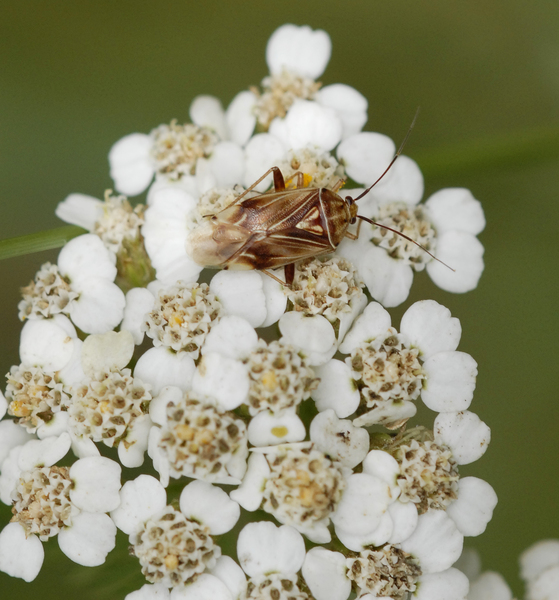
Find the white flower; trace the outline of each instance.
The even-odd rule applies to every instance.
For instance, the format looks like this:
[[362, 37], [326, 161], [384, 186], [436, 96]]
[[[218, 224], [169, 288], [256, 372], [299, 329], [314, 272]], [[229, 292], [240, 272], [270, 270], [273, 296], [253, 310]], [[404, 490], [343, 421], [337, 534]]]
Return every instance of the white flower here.
[[[387, 307], [396, 306], [406, 300], [413, 280], [413, 272], [426, 268], [433, 281], [444, 290], [461, 294], [475, 288], [483, 270], [483, 248], [476, 236], [484, 229], [485, 219], [481, 205], [468, 190], [460, 188], [448, 188], [435, 193], [423, 204], [419, 204], [423, 193], [423, 179], [417, 164], [407, 157], [401, 156], [382, 180], [358, 203], [359, 214], [400, 232], [417, 242], [454, 270], [435, 260], [423, 250], [397, 234], [362, 222], [357, 243], [344, 239], [337, 252], [355, 262], [373, 297]], [[367, 186], [373, 184], [390, 162], [389, 154], [390, 144], [379, 134], [361, 133], [343, 142], [338, 149], [338, 158], [344, 162], [345, 169], [352, 178]]]
[[214, 399], [204, 397], [202, 402], [194, 392], [185, 394], [177, 388], [169, 386], [163, 389], [159, 396], [152, 400], [150, 407], [150, 417], [157, 426], [151, 429], [149, 436], [148, 451], [165, 487], [169, 484], [169, 477], [178, 478], [186, 476], [216, 483], [239, 484], [246, 471], [247, 445], [246, 426], [235, 414], [221, 410]]
[[278, 527], [268, 522], [257, 522], [246, 525], [239, 534], [237, 546], [237, 553], [242, 568], [249, 577], [247, 588], [247, 600], [268, 597], [284, 600], [295, 598], [299, 600], [307, 600], [309, 596], [300, 590], [297, 580], [297, 575], [303, 564], [305, 557], [305, 547], [303, 537], [293, 528], [285, 525]]
[[281, 522], [292, 526], [316, 543], [327, 543], [331, 538], [328, 526], [331, 519], [334, 524], [338, 538], [350, 549], [359, 548], [368, 543], [383, 544], [392, 534], [392, 522], [387, 512], [389, 506], [394, 500], [389, 485], [377, 477], [365, 473], [351, 474], [350, 470], [338, 461], [329, 459], [324, 453], [314, 448], [313, 443], [303, 442], [254, 449], [249, 461], [248, 469], [242, 484], [230, 494], [246, 510], [253, 511], [261, 507], [274, 516]]
[[[433, 300], [417, 302], [408, 309], [402, 318], [400, 333], [390, 327], [390, 315], [377, 303], [369, 304], [340, 345], [340, 351], [351, 356], [343, 363], [333, 359], [318, 370], [321, 383], [313, 395], [319, 410], [333, 408], [340, 418], [351, 415], [359, 407], [359, 397], [355, 389], [360, 389], [362, 410], [355, 422], [359, 426], [380, 423], [393, 427], [415, 415], [416, 409], [413, 402], [420, 394], [423, 401], [430, 409], [445, 413], [467, 409], [472, 399], [478, 365], [469, 355], [456, 351], [460, 339], [461, 329], [458, 319], [452, 317], [447, 309]], [[332, 380], [339, 377], [344, 379], [334, 387], [330, 387]], [[329, 373], [334, 368], [335, 376]]]
[[526, 584], [527, 590], [526, 596], [527, 600], [556, 600], [559, 580], [559, 540], [554, 539], [540, 541], [530, 547], [522, 553], [520, 557], [521, 575]]
[[[220, 489], [202, 481], [195, 481], [185, 486], [180, 497], [180, 512], [167, 505], [165, 489], [152, 476], [142, 475], [124, 485], [121, 491], [121, 505], [110, 514], [118, 527], [128, 535], [142, 566], [142, 571], [148, 580], [173, 587], [192, 582], [207, 569], [213, 568], [221, 553], [219, 546], [215, 545], [211, 536], [224, 534], [234, 527], [240, 515], [239, 506]], [[181, 536], [175, 535], [180, 530]]]
[[[244, 168], [242, 157], [242, 150], [238, 144], [232, 141], [220, 141], [218, 133], [213, 127], [220, 128], [221, 124], [215, 114], [208, 120], [208, 106], [194, 106], [193, 114], [199, 122], [208, 122], [209, 126], [194, 124], [179, 125], [176, 121], [158, 126], [149, 135], [136, 133], [125, 136], [114, 144], [109, 153], [109, 161], [113, 180], [118, 191], [130, 196], [137, 195], [146, 189], [156, 174], [157, 181], [170, 182], [179, 182], [188, 181], [194, 184], [200, 193], [214, 186], [226, 186], [239, 180], [242, 176]], [[247, 105], [244, 97], [241, 101], [244, 110]], [[232, 114], [239, 117], [239, 110]]]
[[[115, 547], [116, 529], [111, 519], [105, 513], [114, 509], [120, 504], [120, 465], [106, 458], [93, 457], [78, 460], [70, 469], [63, 467], [36, 467], [20, 472], [19, 483], [13, 493], [15, 512], [13, 522], [0, 533], [0, 569], [14, 576], [21, 577], [29, 581], [35, 578], [43, 562], [43, 548], [35, 535], [44, 541], [57, 534], [60, 548], [70, 559], [84, 566], [96, 566], [104, 563], [106, 555]], [[56, 462], [58, 458], [48, 459], [43, 464]], [[54, 439], [49, 438], [38, 444], [43, 444]], [[19, 459], [20, 464], [24, 457], [21, 453]]]
[[102, 333], [116, 327], [122, 319], [125, 301], [123, 292], [113, 283], [117, 273], [115, 255], [108, 250], [98, 236], [93, 234], [86, 234], [73, 239], [65, 245], [58, 257], [58, 268], [47, 263], [38, 273], [34, 282], [24, 289], [24, 298], [19, 305], [21, 319], [47, 318], [62, 312], [68, 314], [73, 323], [86, 333]]
[[178, 280], [193, 282], [197, 280], [202, 267], [193, 261], [187, 252], [186, 245], [187, 238], [193, 224], [188, 217], [196, 207], [196, 199], [183, 185], [161, 182], [154, 185], [150, 191], [149, 200], [149, 205], [144, 215], [145, 220], [142, 230], [146, 250], [159, 280], [165, 284], [172, 285]]
[[292, 311], [286, 313], [279, 319], [279, 326], [283, 341], [301, 349], [310, 365], [322, 365], [331, 359], [354, 321], [366, 305], [367, 299], [362, 289], [363, 285], [357, 271], [350, 262], [342, 258], [334, 257], [325, 259], [317, 258], [300, 262], [296, 265], [293, 285], [286, 293], [293, 307]]

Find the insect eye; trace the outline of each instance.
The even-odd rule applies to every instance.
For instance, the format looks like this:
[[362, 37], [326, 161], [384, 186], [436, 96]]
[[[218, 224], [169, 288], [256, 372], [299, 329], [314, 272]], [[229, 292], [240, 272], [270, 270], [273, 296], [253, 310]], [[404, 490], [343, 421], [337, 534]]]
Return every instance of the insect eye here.
[[348, 205], [350, 206], [354, 204], [354, 199], [348, 196], [345, 199]]
[[350, 220], [350, 224], [355, 224], [357, 220], [355, 217]]

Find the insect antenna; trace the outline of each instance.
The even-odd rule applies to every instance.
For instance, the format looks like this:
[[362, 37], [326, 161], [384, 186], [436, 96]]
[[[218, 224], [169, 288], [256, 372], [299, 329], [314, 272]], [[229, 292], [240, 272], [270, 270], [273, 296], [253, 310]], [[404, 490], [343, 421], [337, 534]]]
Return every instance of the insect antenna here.
[[418, 107], [415, 114], [411, 124], [406, 135], [404, 139], [390, 163], [383, 173], [378, 178], [374, 183], [361, 194], [356, 198], [353, 199], [354, 203], [366, 195], [388, 172], [401, 154], [408, 140], [415, 125], [418, 116], [420, 111], [420, 107]]
[[381, 224], [377, 223], [366, 217], [360, 215], [356, 215], [356, 217], [364, 221], [376, 226], [383, 228], [392, 232], [398, 235], [411, 242], [420, 248], [424, 251], [430, 256], [434, 259], [448, 268], [455, 273], [455, 269], [454, 269], [439, 259], [430, 252], [423, 246], [408, 236], [397, 230]]

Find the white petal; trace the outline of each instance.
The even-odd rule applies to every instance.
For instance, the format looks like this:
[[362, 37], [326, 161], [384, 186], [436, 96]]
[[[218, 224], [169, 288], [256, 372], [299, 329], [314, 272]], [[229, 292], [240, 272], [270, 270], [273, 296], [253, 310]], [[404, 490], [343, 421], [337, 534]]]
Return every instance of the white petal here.
[[165, 426], [167, 423], [167, 418], [166, 409], [169, 403], [172, 402], [176, 405], [178, 405], [184, 400], [184, 393], [180, 388], [173, 386], [165, 386], [155, 398], [151, 401], [149, 409], [149, 415], [153, 422], [161, 426]]
[[73, 322], [83, 331], [87, 333], [104, 333], [116, 327], [122, 320], [125, 304], [125, 296], [121, 289], [112, 282], [102, 278], [92, 278], [86, 282], [82, 281], [80, 285], [80, 297], [70, 304], [70, 316]]
[[217, 187], [229, 188], [242, 183], [245, 168], [244, 151], [237, 143], [229, 141], [224, 141], [219, 143], [215, 146], [210, 159], [210, 167], [215, 178]]
[[19, 457], [24, 446], [16, 446], [11, 449], [8, 455], [0, 465], [0, 498], [3, 503], [9, 506], [13, 505], [13, 495], [21, 473], [21, 470], [18, 465]]
[[512, 600], [513, 597], [512, 592], [502, 575], [496, 572], [486, 571], [477, 579], [470, 583], [470, 588], [467, 596], [468, 600]]
[[33, 581], [38, 575], [43, 563], [44, 557], [44, 551], [43, 546], [39, 539], [34, 535], [27, 537], [23, 528], [20, 524], [15, 522], [7, 525], [0, 534], [0, 570], [13, 577], [17, 577], [29, 582]]
[[284, 525], [279, 527], [270, 522], [257, 522], [246, 525], [238, 535], [237, 552], [240, 563], [244, 571], [252, 578], [266, 574], [275, 573], [296, 574], [301, 568], [305, 557], [305, 545], [302, 535], [292, 527]]
[[111, 516], [117, 527], [129, 535], [133, 533], [139, 529], [140, 525], [159, 512], [166, 506], [166, 493], [164, 488], [154, 477], [147, 475], [140, 475], [136, 479], [126, 482], [122, 487], [120, 494], [121, 499], [120, 504], [116, 509], [111, 512]]
[[95, 223], [102, 217], [103, 201], [88, 195], [76, 193], [69, 195], [61, 202], [57, 206], [55, 211], [56, 216], [65, 222], [80, 226], [90, 231], [94, 229]]
[[36, 432], [38, 439], [43, 439], [54, 436], [58, 436], [68, 431], [69, 413], [66, 411], [60, 411], [55, 413], [51, 419], [37, 428]]
[[[407, 156], [401, 155], [392, 166], [389, 171], [374, 187], [371, 191], [370, 195], [381, 205], [392, 202], [404, 202], [410, 205], [415, 205], [419, 203], [423, 195], [424, 189], [424, 180], [420, 169], [416, 162]], [[360, 209], [359, 214], [364, 214]]]
[[221, 535], [231, 530], [237, 522], [240, 516], [240, 506], [227, 495], [223, 490], [204, 481], [197, 480], [185, 486], [180, 496], [180, 510], [188, 519], [200, 522], [208, 527], [212, 535]]
[[393, 499], [397, 498], [400, 490], [397, 484], [397, 479], [400, 474], [400, 468], [398, 462], [389, 454], [381, 450], [372, 450], [367, 455], [363, 463], [363, 472], [376, 477], [387, 483], [390, 487], [391, 495]]
[[208, 353], [203, 356], [193, 377], [192, 388], [194, 392], [200, 394], [214, 398], [222, 410], [234, 410], [247, 399], [250, 384], [247, 367], [239, 361], [225, 357], [217, 353]]
[[[295, 149], [311, 145], [327, 151], [332, 150], [340, 141], [342, 137], [342, 122], [333, 109], [321, 105], [315, 102], [304, 100], [296, 100], [288, 111], [283, 124], [284, 128], [283, 133], [288, 146]], [[270, 133], [275, 134], [274, 126], [277, 119], [270, 125]]]
[[465, 536], [477, 536], [484, 532], [488, 523], [492, 517], [494, 509], [497, 503], [497, 496], [494, 490], [490, 484], [482, 480], [475, 477], [466, 477], [460, 479], [458, 483], [458, 498], [447, 507], [447, 514], [452, 518], [460, 532]]
[[131, 196], [137, 195], [146, 189], [153, 178], [154, 170], [150, 155], [153, 144], [151, 137], [147, 135], [135, 133], [120, 139], [113, 145], [109, 153], [110, 174], [115, 183], [116, 190], [124, 194]]
[[169, 590], [164, 584], [145, 584], [140, 589], [126, 595], [124, 600], [169, 600]]
[[308, 363], [312, 366], [323, 364], [332, 358], [336, 350], [336, 341], [334, 329], [328, 320], [319, 314], [311, 317], [305, 317], [302, 313], [293, 311], [284, 314], [279, 321], [279, 328], [285, 342], [294, 346], [301, 350], [308, 360]]
[[360, 401], [360, 395], [358, 390], [355, 385], [350, 367], [346, 363], [333, 358], [325, 364], [315, 368], [315, 373], [320, 380], [317, 389], [312, 393], [312, 397], [319, 411], [334, 410], [339, 418], [344, 418], [354, 413], [358, 408]]
[[383, 248], [372, 246], [364, 255], [358, 265], [359, 272], [372, 296], [385, 307], [394, 307], [399, 305], [407, 299], [413, 280], [413, 269], [402, 260], [391, 258]]
[[272, 74], [278, 74], [285, 70], [315, 79], [323, 73], [330, 58], [331, 52], [331, 43], [329, 35], [324, 30], [313, 30], [309, 27], [286, 24], [278, 28], [269, 39], [266, 49], [266, 61]]
[[396, 150], [394, 143], [390, 138], [382, 134], [370, 132], [361, 132], [342, 141], [337, 150], [338, 159], [342, 162], [348, 175], [355, 181], [367, 187], [375, 182], [386, 169], [392, 160]]
[[137, 345], [141, 344], [144, 338], [144, 332], [142, 329], [145, 315], [152, 310], [154, 303], [154, 296], [147, 288], [133, 288], [126, 293], [126, 304], [124, 309], [123, 318], [120, 329], [128, 331], [133, 335], [134, 343]]
[[459, 557], [462, 551], [463, 543], [463, 535], [459, 532], [451, 518], [443, 510], [430, 510], [419, 517], [417, 528], [411, 536], [400, 545], [403, 550], [411, 554], [419, 560], [421, 568], [424, 574], [441, 572], [449, 568]]
[[432, 195], [425, 203], [434, 226], [440, 232], [455, 230], [466, 232], [476, 236], [484, 229], [486, 224], [483, 210], [480, 202], [474, 198], [471, 192], [464, 188], [448, 188], [439, 191]]
[[529, 583], [527, 597], [531, 600], [559, 600], [559, 565], [557, 565], [548, 569], [544, 572], [535, 580]]
[[261, 275], [255, 271], [220, 271], [211, 279], [210, 289], [218, 298], [227, 313], [243, 318], [254, 327], [259, 327], [264, 321], [267, 315], [265, 295], [263, 289], [263, 283]]
[[[277, 322], [284, 313], [287, 305], [287, 297], [283, 290], [283, 286], [263, 272], [259, 272], [263, 282], [263, 290], [265, 297], [265, 303], [267, 311], [266, 319], [259, 327], [267, 327]], [[276, 269], [273, 273], [283, 281], [284, 277], [283, 269]]]
[[71, 445], [70, 435], [66, 432], [57, 437], [48, 437], [42, 440], [31, 440], [24, 445], [21, 450], [18, 461], [18, 467], [23, 471], [29, 470], [35, 467], [49, 467], [53, 465], [66, 455]]
[[103, 371], [120, 370], [127, 366], [131, 359], [134, 352], [134, 341], [132, 335], [127, 331], [118, 332], [110, 331], [103, 334], [91, 335], [87, 337], [82, 346], [82, 364], [85, 373], [91, 377], [97, 371]]
[[152, 460], [154, 469], [159, 473], [161, 485], [166, 488], [169, 484], [170, 474], [170, 470], [169, 461], [165, 452], [161, 449], [159, 445], [162, 435], [162, 431], [160, 427], [154, 427], [151, 428], [148, 441], [148, 454]]
[[256, 118], [253, 113], [253, 108], [257, 100], [255, 94], [250, 91], [242, 91], [235, 96], [229, 105], [226, 112], [226, 121], [230, 139], [238, 144], [244, 146], [250, 138], [256, 125]]
[[439, 412], [454, 412], [466, 410], [472, 401], [477, 377], [477, 362], [468, 354], [456, 351], [440, 352], [433, 355], [424, 362], [423, 367], [426, 374], [426, 382], [421, 393], [422, 400], [430, 409]]
[[393, 532], [393, 522], [390, 514], [387, 510], [380, 518], [377, 527], [371, 531], [362, 531], [350, 534], [346, 530], [336, 527], [336, 533], [339, 539], [345, 547], [358, 553], [368, 546], [380, 546], [386, 543], [390, 538]]
[[339, 314], [339, 321], [338, 340], [344, 340], [347, 333], [357, 316], [361, 314], [369, 302], [365, 293], [361, 291], [360, 295], [350, 300], [350, 310], [351, 311]]
[[153, 424], [149, 415], [144, 414], [135, 418], [126, 433], [125, 440], [118, 445], [118, 456], [122, 465], [128, 468], [136, 468], [142, 466], [144, 461], [144, 454], [148, 446], [149, 433]]
[[349, 354], [361, 343], [370, 341], [374, 339], [379, 335], [386, 333], [391, 325], [391, 318], [389, 313], [377, 302], [370, 302], [360, 316], [359, 316], [339, 347], [340, 353]]
[[418, 521], [418, 512], [415, 504], [411, 502], [403, 503], [397, 500], [390, 505], [388, 509], [393, 522], [393, 529], [392, 534], [388, 541], [392, 544], [398, 544], [409, 538], [416, 529]]
[[108, 515], [83, 512], [73, 518], [72, 526], [64, 529], [58, 534], [58, 543], [63, 553], [76, 563], [85, 566], [97, 566], [104, 563], [107, 555], [116, 545], [116, 526]]
[[317, 600], [347, 600], [351, 591], [351, 582], [346, 574], [347, 569], [345, 563], [345, 558], [340, 552], [333, 552], [320, 547], [314, 547], [307, 554], [302, 569], [302, 574], [313, 596]]
[[274, 415], [267, 411], [262, 411], [252, 418], [248, 426], [248, 441], [254, 446], [267, 446], [285, 443], [296, 442], [304, 440], [306, 432], [304, 424], [294, 411], [293, 412], [287, 411], [280, 415]]
[[176, 353], [167, 348], [160, 347], [158, 348], [151, 348], [147, 351], [139, 358], [134, 371], [134, 376], [139, 378], [142, 381], [152, 386], [152, 395], [156, 395], [160, 393], [163, 388], [167, 386], [174, 386], [179, 388], [184, 391], [190, 391], [192, 384], [192, 380], [196, 369], [193, 359], [184, 353]]
[[[250, 140], [246, 146], [245, 151], [245, 160], [246, 168], [244, 178], [244, 183], [245, 187], [250, 186], [266, 173], [271, 167], [276, 166], [283, 157], [285, 151], [285, 147], [282, 141], [273, 135], [269, 134], [256, 134]], [[263, 192], [269, 187], [272, 181], [272, 176], [270, 173], [255, 189], [258, 191]]]
[[519, 560], [521, 569], [521, 576], [524, 581], [528, 582], [534, 580], [543, 572], [549, 568], [559, 564], [559, 540], [555, 539], [548, 539], [539, 541], [531, 546], [522, 553]]
[[442, 234], [437, 239], [436, 257], [452, 268], [454, 272], [444, 265], [434, 260], [427, 264], [427, 272], [435, 284], [443, 290], [456, 293], [463, 293], [475, 289], [484, 269], [483, 255], [484, 251], [483, 245], [471, 234], [454, 230]]
[[35, 438], [25, 430], [25, 428], [17, 424], [12, 420], [2, 420], [0, 423], [0, 466], [7, 457], [11, 450], [17, 446], [23, 445], [28, 441]]
[[100, 238], [94, 234], [84, 234], [73, 239], [64, 246], [58, 257], [58, 266], [61, 274], [69, 277], [74, 291], [80, 291], [83, 282], [88, 281], [92, 278], [102, 278], [113, 282], [117, 273], [115, 264], [116, 258], [104, 245]]
[[100, 456], [100, 452], [94, 442], [89, 438], [77, 436], [70, 430], [71, 443], [71, 447], [72, 451], [77, 458], [84, 458], [94, 456]]
[[459, 465], [468, 464], [477, 460], [484, 454], [491, 439], [491, 430], [476, 414], [469, 411], [457, 412], [440, 413], [436, 418], [434, 424], [435, 441], [439, 444], [444, 444], [450, 447], [454, 458]]
[[386, 511], [391, 500], [389, 486], [383, 481], [378, 478], [362, 473], [350, 475], [341, 500], [331, 518], [335, 525], [336, 530], [341, 529], [352, 535], [358, 535], [374, 531], [378, 526], [383, 515]]
[[193, 123], [201, 127], [207, 127], [214, 130], [222, 140], [227, 138], [224, 110], [219, 99], [215, 97], [207, 95], [198, 95], [192, 102], [189, 109], [189, 114]]
[[237, 359], [241, 359], [246, 358], [255, 347], [258, 341], [258, 335], [252, 326], [244, 319], [240, 317], [232, 315], [226, 315], [220, 319], [218, 323], [212, 327], [207, 337], [202, 350], [203, 354], [217, 352], [228, 358]]
[[262, 503], [264, 482], [271, 472], [266, 459], [262, 454], [252, 453], [249, 459], [247, 472], [240, 486], [230, 493], [230, 497], [243, 507], [246, 510], [252, 512], [258, 509]]
[[82, 367], [81, 353], [83, 342], [79, 339], [73, 339], [73, 351], [70, 360], [63, 368], [58, 371], [58, 379], [66, 386], [70, 387], [79, 385], [86, 377]]
[[28, 320], [23, 327], [21, 334], [19, 351], [21, 362], [26, 365], [33, 366], [40, 366], [46, 371], [58, 371], [68, 364], [72, 357], [74, 348], [74, 337], [70, 336], [56, 321], [51, 319], [47, 320]]
[[316, 416], [312, 421], [310, 427], [310, 438], [322, 452], [339, 461], [345, 466], [352, 469], [362, 462], [366, 457], [369, 447], [369, 433], [364, 429], [354, 426], [350, 420], [339, 420], [333, 409], [327, 409]]
[[347, 138], [355, 134], [360, 132], [367, 121], [367, 115], [368, 103], [365, 97], [353, 88], [347, 85], [338, 83], [327, 86], [320, 89], [315, 98], [320, 104], [334, 109], [341, 120], [343, 128], [342, 139]]
[[464, 548], [460, 558], [454, 563], [453, 568], [457, 568], [467, 576], [470, 581], [472, 581], [480, 576], [481, 570], [481, 558], [477, 550], [470, 548]]
[[381, 403], [376, 407], [355, 419], [353, 422], [356, 426], [365, 427], [376, 424], [381, 424], [388, 425], [403, 420], [408, 420], [416, 414], [417, 408], [414, 402], [408, 401], [386, 401]]
[[70, 469], [70, 476], [74, 483], [74, 487], [70, 490], [70, 496], [72, 503], [82, 510], [94, 513], [99, 512], [108, 512], [117, 508], [120, 503], [119, 491], [121, 486], [120, 481], [121, 468], [119, 464], [105, 457], [89, 457], [77, 460]]
[[210, 570], [210, 573], [222, 581], [228, 588], [232, 596], [233, 600], [239, 600], [246, 591], [247, 583], [245, 574], [237, 563], [230, 557], [226, 555], [222, 555], [218, 559], [214, 568]]
[[423, 360], [425, 360], [435, 353], [453, 351], [458, 347], [461, 335], [461, 328], [460, 321], [456, 318], [451, 316], [450, 310], [433, 300], [424, 300], [415, 303], [405, 312], [401, 320], [400, 331], [407, 336], [413, 346], [420, 349]]
[[234, 600], [226, 585], [218, 578], [207, 573], [203, 573], [192, 583], [184, 586], [173, 588], [169, 596], [170, 600]]
[[461, 600], [472, 599], [468, 593], [469, 585], [468, 579], [463, 573], [454, 568], [450, 568], [445, 571], [423, 575], [420, 580], [416, 592], [414, 592], [413, 597], [418, 600]]

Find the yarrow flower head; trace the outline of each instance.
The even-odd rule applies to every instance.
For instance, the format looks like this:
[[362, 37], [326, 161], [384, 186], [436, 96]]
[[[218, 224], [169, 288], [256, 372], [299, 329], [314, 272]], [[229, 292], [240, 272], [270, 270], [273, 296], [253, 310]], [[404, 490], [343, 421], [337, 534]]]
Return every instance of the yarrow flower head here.
[[[190, 122], [158, 125], [149, 134], [133, 133], [117, 141], [109, 151], [110, 172], [117, 192], [131, 197], [147, 191], [144, 205], [106, 191], [104, 200], [73, 193], [57, 206], [57, 216], [90, 232], [67, 243], [55, 264], [46, 263], [22, 293], [20, 358], [7, 375], [6, 397], [0, 394], [0, 500], [13, 506], [13, 520], [0, 534], [0, 570], [31, 581], [43, 563], [43, 542], [57, 535], [62, 551], [81, 565], [100, 565], [114, 545], [116, 527], [129, 536], [130, 549], [148, 583], [126, 597], [130, 600], [347, 600], [352, 593], [361, 599], [466, 600], [469, 578], [453, 566], [462, 551], [464, 537], [483, 533], [498, 502], [493, 488], [480, 478], [461, 476], [460, 469], [484, 455], [491, 431], [471, 409], [478, 363], [459, 350], [460, 322], [433, 299], [417, 302], [407, 309], [397, 330], [387, 309], [406, 300], [414, 271], [426, 270], [441, 288], [461, 293], [475, 287], [483, 269], [482, 248], [476, 237], [485, 226], [481, 206], [466, 189], [442, 190], [420, 205], [424, 180], [415, 162], [401, 155], [387, 172], [397, 148], [387, 135], [361, 131], [367, 119], [367, 102], [357, 90], [340, 83], [324, 86], [319, 81], [330, 59], [331, 41], [324, 31], [284, 24], [271, 36], [265, 53], [269, 72], [259, 85], [238, 93], [226, 109], [212, 96], [198, 95], [190, 105]], [[144, 473], [120, 485], [119, 463], [100, 456], [101, 444], [126, 468], [153, 467], [160, 480]], [[419, 400], [437, 413], [433, 423], [411, 425]], [[532, 600], [542, 600], [540, 572], [529, 558]], [[355, 223], [360, 215], [386, 228]], [[340, 191], [348, 179], [363, 188]], [[266, 512], [267, 522], [253, 522], [258, 510]], [[429, 253], [453, 266], [448, 272]], [[238, 563], [226, 553], [236, 544]]]

